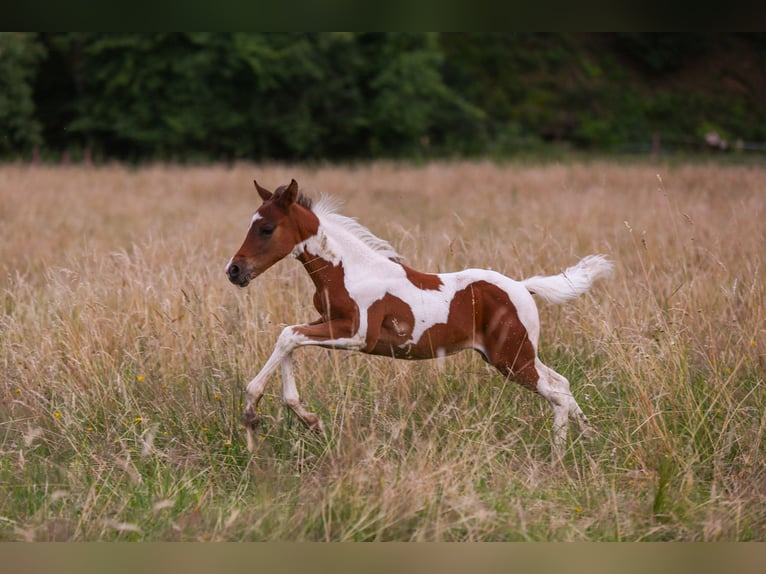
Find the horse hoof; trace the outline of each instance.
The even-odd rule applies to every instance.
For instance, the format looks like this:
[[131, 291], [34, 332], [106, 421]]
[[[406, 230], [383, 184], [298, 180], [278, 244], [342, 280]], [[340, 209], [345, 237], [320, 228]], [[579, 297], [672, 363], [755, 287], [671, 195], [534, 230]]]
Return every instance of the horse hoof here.
[[324, 426], [322, 422], [318, 417], [314, 415], [311, 419], [306, 421], [308, 429], [312, 432], [317, 435], [324, 436], [325, 432]]
[[242, 420], [242, 425], [247, 429], [254, 431], [256, 430], [260, 423], [260, 418], [257, 413], [250, 411], [245, 411]]

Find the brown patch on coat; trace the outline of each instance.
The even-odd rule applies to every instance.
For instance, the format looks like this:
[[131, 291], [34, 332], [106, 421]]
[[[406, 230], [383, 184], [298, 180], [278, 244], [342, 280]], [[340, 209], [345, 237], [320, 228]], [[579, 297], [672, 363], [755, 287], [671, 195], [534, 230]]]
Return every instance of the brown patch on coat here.
[[415, 358], [410, 355], [408, 350], [404, 345], [411, 337], [415, 320], [410, 306], [399, 298], [387, 292], [383, 298], [374, 302], [368, 309], [368, 328], [366, 336], [366, 343], [365, 352], [371, 354], [399, 358]]
[[345, 275], [342, 263], [336, 265], [305, 250], [297, 257], [303, 264], [316, 289], [313, 298], [313, 303], [320, 315], [320, 319], [314, 322], [314, 324], [340, 319], [346, 319], [351, 321], [354, 331], [358, 328], [360, 312], [356, 303], [349, 294], [345, 284]]
[[439, 290], [443, 283], [438, 276], [439, 275], [420, 272], [413, 269], [403, 264], [401, 265], [405, 272], [407, 279], [418, 288], [424, 290]]
[[482, 315], [481, 321], [486, 360], [511, 379], [536, 392], [539, 375], [535, 366], [536, 352], [530, 340], [526, 329], [518, 316], [516, 308], [505, 292], [497, 286], [484, 282], [477, 282], [481, 285]]

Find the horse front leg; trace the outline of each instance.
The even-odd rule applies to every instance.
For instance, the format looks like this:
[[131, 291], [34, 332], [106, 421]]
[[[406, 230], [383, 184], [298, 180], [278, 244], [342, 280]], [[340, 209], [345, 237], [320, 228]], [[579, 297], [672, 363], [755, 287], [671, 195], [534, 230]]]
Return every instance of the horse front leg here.
[[[247, 447], [250, 452], [255, 452], [256, 448], [255, 436], [255, 432], [260, 422], [260, 417], [257, 411], [257, 407], [264, 393], [265, 384], [269, 375], [262, 370], [247, 386], [247, 396], [242, 419], [242, 425], [245, 427]], [[260, 377], [261, 373], [265, 376]]]
[[[330, 321], [312, 323], [293, 327], [291, 330], [297, 340], [297, 346], [303, 346], [312, 345], [333, 348], [352, 350], [361, 350], [364, 346], [364, 336], [362, 330], [358, 329], [351, 320], [343, 319], [335, 319]], [[301, 422], [309, 429], [320, 434], [324, 434], [324, 427], [321, 420], [317, 415], [307, 410], [298, 393], [293, 370], [292, 356], [289, 354], [282, 359], [283, 403], [292, 409]]]
[[248, 384], [246, 388], [246, 401], [243, 416], [242, 423], [246, 430], [247, 446], [251, 452], [255, 452], [255, 431], [260, 422], [260, 418], [257, 411], [258, 405], [263, 396], [269, 378], [280, 364], [285, 360], [289, 361], [292, 351], [298, 346], [299, 342], [292, 331], [293, 327], [287, 327], [281, 333], [269, 359], [259, 372]]
[[324, 428], [320, 418], [315, 414], [307, 410], [300, 399], [293, 372], [292, 357], [293, 356], [289, 355], [283, 359], [282, 364], [283, 403], [292, 409], [299, 419], [308, 429], [320, 434], [324, 434]]
[[286, 327], [279, 336], [274, 350], [262, 369], [247, 386], [247, 396], [242, 425], [246, 427], [248, 448], [252, 453], [255, 449], [254, 434], [260, 419], [257, 413], [257, 406], [264, 393], [267, 380], [280, 365], [282, 369], [283, 385], [283, 402], [293, 410], [303, 424], [313, 431], [323, 432], [323, 425], [317, 415], [308, 411], [300, 400], [292, 368], [292, 353], [297, 347], [309, 345], [358, 350], [364, 348], [364, 335], [355, 331], [351, 320], [339, 319], [321, 323]]

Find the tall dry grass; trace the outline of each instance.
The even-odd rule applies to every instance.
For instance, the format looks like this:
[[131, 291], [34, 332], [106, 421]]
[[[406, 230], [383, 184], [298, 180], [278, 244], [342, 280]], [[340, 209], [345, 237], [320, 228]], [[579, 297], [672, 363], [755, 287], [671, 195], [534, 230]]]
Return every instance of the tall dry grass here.
[[[33, 540], [766, 540], [766, 321], [764, 277], [766, 172], [761, 168], [597, 163], [544, 166], [488, 163], [376, 164], [355, 167], [266, 165], [223, 167], [69, 168], [8, 166], [0, 167], [0, 485], [0, 539]], [[550, 413], [544, 400], [501, 378], [470, 352], [440, 362], [407, 362], [308, 348], [296, 352], [296, 376], [303, 398], [326, 420], [327, 438], [310, 436], [280, 404], [278, 377], [260, 406], [265, 420], [257, 456], [247, 454], [239, 424], [243, 387], [265, 361], [282, 325], [312, 319], [310, 282], [295, 261], [283, 261], [243, 291], [225, 280], [223, 266], [239, 245], [258, 202], [251, 179], [273, 187], [295, 177], [310, 194], [330, 193], [345, 201], [344, 211], [392, 242], [415, 268], [434, 271], [487, 266], [515, 277], [557, 272], [588, 253], [606, 252], [618, 263], [615, 276], [567, 307], [541, 305], [543, 360], [570, 378], [576, 397], [598, 431], [590, 441], [572, 440], [563, 465], [549, 463]]]

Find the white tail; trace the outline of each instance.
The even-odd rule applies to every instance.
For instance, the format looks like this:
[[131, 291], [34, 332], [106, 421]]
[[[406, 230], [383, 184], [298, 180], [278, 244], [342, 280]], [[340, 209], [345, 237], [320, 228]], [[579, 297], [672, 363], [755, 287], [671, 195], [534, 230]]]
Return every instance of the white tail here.
[[588, 290], [596, 280], [610, 275], [613, 269], [613, 263], [602, 255], [591, 255], [580, 260], [577, 264], [554, 276], [535, 276], [521, 281], [531, 294], [539, 296], [550, 303], [563, 303], [575, 298]]

